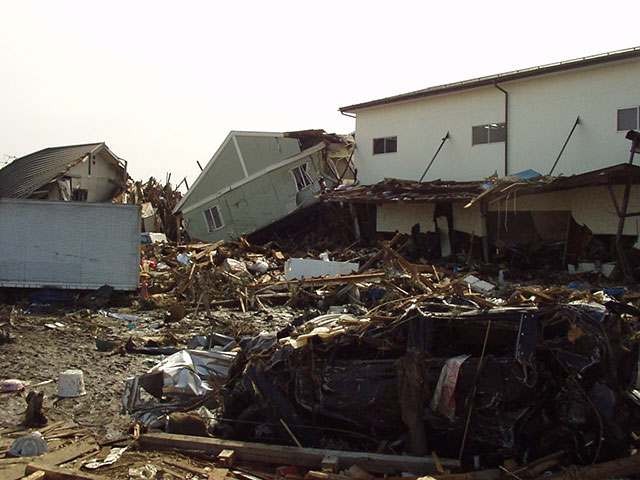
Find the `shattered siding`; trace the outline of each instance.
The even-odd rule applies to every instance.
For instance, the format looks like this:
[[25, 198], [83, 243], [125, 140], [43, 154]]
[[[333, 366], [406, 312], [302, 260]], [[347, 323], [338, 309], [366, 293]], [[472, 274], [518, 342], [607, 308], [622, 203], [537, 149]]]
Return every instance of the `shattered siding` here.
[[[618, 218], [606, 186], [595, 186], [562, 191], [523, 195], [513, 195], [505, 201], [489, 204], [489, 212], [504, 212], [545, 211], [553, 212], [570, 211], [575, 221], [580, 225], [586, 225], [594, 234], [615, 235], [618, 227]], [[640, 219], [636, 217], [626, 218], [623, 234], [628, 235], [638, 235], [640, 231]], [[628, 211], [633, 212], [640, 211], [640, 185], [632, 186]], [[624, 186], [620, 185], [611, 186], [620, 204], [623, 194]]]
[[412, 227], [416, 224], [420, 223], [420, 232], [435, 232], [434, 216], [435, 204], [379, 204], [377, 207], [377, 230], [381, 232], [390, 232], [411, 233]]
[[[69, 169], [66, 176], [72, 177], [72, 191], [77, 188], [87, 190], [88, 196], [87, 201], [92, 202], [101, 202], [109, 200], [117, 193], [118, 189], [115, 183], [122, 183], [122, 176], [111, 165], [104, 157], [103, 153], [100, 152], [94, 156], [94, 160], [91, 166], [91, 175], [89, 172], [88, 157], [80, 163]], [[57, 197], [50, 200], [58, 200], [60, 197]]]

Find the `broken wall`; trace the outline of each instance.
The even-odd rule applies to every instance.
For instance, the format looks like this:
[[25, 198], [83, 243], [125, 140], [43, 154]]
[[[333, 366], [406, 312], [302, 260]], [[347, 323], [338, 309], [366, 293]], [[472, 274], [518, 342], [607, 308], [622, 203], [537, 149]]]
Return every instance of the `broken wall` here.
[[[615, 235], [618, 227], [618, 217], [606, 186], [592, 186], [565, 190], [521, 195], [516, 192], [506, 198], [489, 204], [488, 208], [489, 212], [510, 212], [516, 214], [523, 211], [544, 211], [553, 212], [570, 211], [577, 224], [587, 226], [596, 235]], [[632, 185], [628, 212], [640, 211], [640, 185]], [[632, 217], [625, 221], [624, 235], [638, 235], [640, 231], [640, 218]], [[615, 185], [611, 187], [620, 205], [622, 201], [624, 185]]]
[[377, 205], [377, 230], [380, 232], [398, 232], [407, 234], [411, 233], [412, 227], [416, 224], [420, 224], [420, 232], [435, 232], [434, 214], [435, 210], [435, 204], [431, 203], [383, 203]]

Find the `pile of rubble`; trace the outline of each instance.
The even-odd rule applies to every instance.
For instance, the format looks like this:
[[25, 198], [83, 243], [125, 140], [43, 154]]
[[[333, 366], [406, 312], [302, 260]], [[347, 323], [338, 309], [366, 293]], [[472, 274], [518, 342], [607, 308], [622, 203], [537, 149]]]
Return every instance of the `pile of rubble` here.
[[[399, 235], [369, 247], [341, 239], [321, 252], [311, 243], [298, 243], [293, 249], [272, 241], [260, 247], [244, 238], [224, 244], [183, 244], [164, 242], [143, 245], [140, 293], [135, 302], [142, 311], [163, 312], [154, 337], [96, 339], [96, 347], [106, 355], [162, 355], [146, 373], [129, 378], [124, 386], [123, 405], [137, 423], [132, 435], [104, 445], [100, 453], [75, 461], [75, 478], [90, 478], [86, 464], [93, 462], [116, 478], [190, 478], [203, 474], [210, 478], [342, 480], [371, 480], [377, 475], [430, 475], [434, 478], [535, 478], [551, 470], [561, 477], [577, 467], [580, 478], [604, 478], [638, 472], [640, 460], [635, 454], [640, 406], [638, 327], [640, 293], [626, 286], [621, 287], [594, 273], [575, 275], [513, 270], [506, 264], [488, 265], [476, 263], [473, 257], [440, 259], [436, 265], [415, 260], [411, 236]], [[146, 473], [133, 471], [129, 459], [144, 452], [155, 459]], [[102, 302], [101, 316], [135, 323], [135, 316], [116, 313]], [[221, 318], [242, 315], [243, 321], [225, 324]], [[189, 326], [198, 324], [199, 333], [189, 335]], [[171, 449], [174, 453], [151, 453]]]

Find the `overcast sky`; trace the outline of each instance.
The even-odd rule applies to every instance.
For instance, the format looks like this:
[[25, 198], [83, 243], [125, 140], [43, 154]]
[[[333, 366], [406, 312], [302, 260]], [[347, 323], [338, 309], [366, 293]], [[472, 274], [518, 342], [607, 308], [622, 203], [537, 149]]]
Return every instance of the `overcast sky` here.
[[204, 167], [230, 130], [285, 131], [320, 128], [334, 134], [354, 131], [355, 121], [338, 113], [339, 107], [436, 85], [632, 47], [640, 45], [634, 8], [629, 3], [597, 2], [597, 9], [584, 1], [405, 2], [349, 1], [272, 1], [216, 2], [0, 0], [0, 167], [9, 156], [22, 156], [46, 147], [104, 141], [115, 154], [129, 161], [129, 172], [136, 180], [163, 179], [169, 171], [174, 185], [186, 176], [190, 186], [199, 174], [196, 160]]

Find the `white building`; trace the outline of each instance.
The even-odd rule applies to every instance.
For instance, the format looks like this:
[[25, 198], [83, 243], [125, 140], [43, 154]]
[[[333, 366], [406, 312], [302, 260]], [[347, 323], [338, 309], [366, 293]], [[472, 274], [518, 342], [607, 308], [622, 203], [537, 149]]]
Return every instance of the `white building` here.
[[[486, 259], [489, 242], [499, 248], [513, 243], [533, 250], [546, 242], [570, 244], [584, 226], [585, 235], [615, 236], [620, 252], [623, 236], [638, 238], [640, 231], [640, 180], [637, 167], [622, 164], [629, 162], [631, 143], [626, 137], [628, 130], [638, 130], [640, 122], [640, 47], [454, 83], [344, 107], [339, 111], [356, 116], [356, 147], [354, 161], [361, 188], [334, 193], [331, 200], [359, 204], [358, 219], [378, 232], [438, 232], [442, 242], [452, 237], [454, 251], [464, 250], [460, 245], [482, 237]], [[568, 182], [556, 182], [548, 188], [543, 185], [553, 179], [541, 178], [539, 188], [524, 180], [506, 179], [507, 187], [480, 195], [479, 201], [468, 203], [464, 195], [452, 195], [447, 190], [459, 192], [463, 184], [443, 186], [438, 182], [480, 181], [494, 174], [501, 178], [529, 170], [556, 176], [577, 176]], [[409, 180], [415, 183], [385, 183], [367, 189], [387, 178]], [[616, 257], [616, 251], [611, 251], [608, 258]], [[578, 258], [582, 252], [578, 249], [573, 257]], [[563, 262], [570, 262], [566, 251]], [[468, 193], [483, 183], [478, 182]]]
[[356, 114], [356, 148], [354, 161], [361, 184], [374, 184], [388, 177], [418, 181], [447, 133], [448, 137], [424, 179], [469, 180], [482, 179], [496, 172], [501, 176], [532, 169], [544, 174], [549, 173], [578, 117], [579, 121], [553, 173], [568, 175], [582, 173], [628, 161], [629, 143], [623, 136], [629, 129], [638, 129], [640, 98], [640, 47], [444, 85], [340, 108], [341, 113]]

